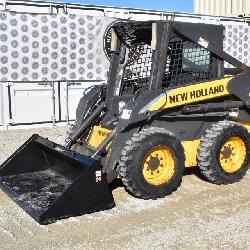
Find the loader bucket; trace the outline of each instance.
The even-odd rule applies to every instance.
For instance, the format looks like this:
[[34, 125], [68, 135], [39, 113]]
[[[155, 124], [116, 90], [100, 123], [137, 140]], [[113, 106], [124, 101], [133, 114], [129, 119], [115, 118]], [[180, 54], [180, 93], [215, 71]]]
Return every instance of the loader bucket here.
[[58, 219], [81, 215], [111, 208], [115, 206], [114, 200], [105, 177], [101, 171], [101, 165], [99, 161], [93, 159], [74, 152], [64, 147], [39, 136], [34, 134], [30, 139], [25, 142], [12, 156], [3, 163], [0, 169], [0, 187], [17, 203], [33, 218], [40, 224], [48, 224], [54, 222]]

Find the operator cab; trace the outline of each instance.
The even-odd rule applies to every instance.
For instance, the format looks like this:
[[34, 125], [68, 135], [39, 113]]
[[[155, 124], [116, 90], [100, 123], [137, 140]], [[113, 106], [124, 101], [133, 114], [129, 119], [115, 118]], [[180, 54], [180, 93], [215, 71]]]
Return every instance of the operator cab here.
[[[134, 97], [139, 95], [142, 90], [156, 91], [163, 88], [170, 89], [194, 83], [211, 80], [223, 76], [223, 61], [206, 49], [208, 41], [201, 37], [196, 39], [201, 41], [196, 43], [178, 32], [179, 27], [179, 23], [171, 21], [127, 22], [123, 21], [116, 24], [112, 27], [111, 50], [113, 53], [111, 59], [111, 65], [109, 71], [106, 102], [108, 110], [105, 121], [117, 120], [122, 109], [128, 101], [133, 100]], [[200, 27], [200, 24], [188, 24], [186, 27], [195, 29]], [[223, 28], [213, 25], [219, 31], [216, 33], [223, 37]], [[223, 48], [223, 44], [219, 46]]]

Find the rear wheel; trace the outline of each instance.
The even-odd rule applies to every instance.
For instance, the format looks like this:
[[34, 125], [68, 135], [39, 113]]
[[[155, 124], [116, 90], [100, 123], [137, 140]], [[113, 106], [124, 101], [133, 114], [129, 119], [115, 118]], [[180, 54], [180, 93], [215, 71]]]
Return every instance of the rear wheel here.
[[162, 197], [172, 193], [180, 185], [183, 173], [185, 160], [183, 147], [174, 135], [165, 129], [156, 127], [151, 127], [153, 128], [144, 129], [139, 132], [134, 134], [127, 142], [123, 150], [120, 164], [118, 168], [118, 171], [127, 190], [137, 197], [145, 199], [154, 199]]
[[247, 171], [249, 167], [250, 159], [250, 137], [247, 130], [242, 126], [236, 122], [228, 121], [223, 121], [216, 124], [212, 125], [212, 127], [205, 131], [204, 135], [202, 136], [201, 141], [198, 152], [198, 164], [200, 168], [203, 175], [210, 181], [217, 184], [228, 184], [236, 182], [243, 178]]

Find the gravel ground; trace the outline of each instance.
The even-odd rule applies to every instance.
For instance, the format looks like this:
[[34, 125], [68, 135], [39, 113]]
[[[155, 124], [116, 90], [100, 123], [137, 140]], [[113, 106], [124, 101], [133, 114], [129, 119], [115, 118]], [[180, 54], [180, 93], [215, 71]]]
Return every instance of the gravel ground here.
[[[127, 194], [121, 184], [112, 190], [116, 203], [116, 207], [110, 210], [88, 215], [62, 220], [47, 226], [40, 226], [9, 198], [4, 193], [0, 191], [0, 249], [111, 249], [212, 249], [250, 249], [250, 171], [241, 182], [227, 186], [216, 186], [203, 180], [196, 169], [185, 172], [181, 187], [174, 193], [166, 198], [153, 201], [145, 201], [137, 199]], [[62, 144], [67, 127], [56, 127], [56, 128], [4, 131], [0, 131], [0, 164], [31, 135], [37, 133]]]

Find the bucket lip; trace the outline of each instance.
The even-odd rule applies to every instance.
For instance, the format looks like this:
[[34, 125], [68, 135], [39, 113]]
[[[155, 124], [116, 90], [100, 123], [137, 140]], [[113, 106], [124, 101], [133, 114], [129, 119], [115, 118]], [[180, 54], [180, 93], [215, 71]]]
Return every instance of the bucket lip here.
[[23, 143], [19, 148], [0, 165], [0, 176], [5, 176], [4, 172], [6, 168], [11, 161], [20, 154], [28, 147], [32, 144], [34, 143], [38, 146], [43, 148], [52, 153], [64, 158], [65, 160], [70, 161], [74, 164], [80, 168], [84, 165], [85, 170], [86, 169], [94, 167], [97, 163], [97, 161], [99, 165], [100, 161], [87, 156], [85, 156], [69, 149], [46, 138], [42, 137], [37, 134], [33, 134], [30, 138]]

